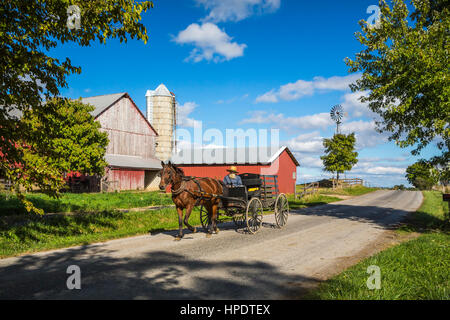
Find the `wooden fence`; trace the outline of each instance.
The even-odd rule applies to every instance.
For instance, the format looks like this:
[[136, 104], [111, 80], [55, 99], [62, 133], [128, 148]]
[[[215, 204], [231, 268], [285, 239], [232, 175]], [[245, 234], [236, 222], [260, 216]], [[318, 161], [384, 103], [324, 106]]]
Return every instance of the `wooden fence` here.
[[301, 198], [307, 195], [314, 194], [318, 192], [319, 186], [319, 182], [313, 182], [311, 183], [302, 185], [302, 190], [298, 195], [296, 192], [295, 197], [296, 198]]
[[0, 192], [4, 193], [6, 200], [8, 200], [12, 194], [11, 187], [12, 186], [10, 181], [2, 178], [1, 180], [0, 178]]
[[335, 180], [337, 179], [332, 179], [333, 187], [333, 189], [337, 188], [341, 188], [350, 187], [356, 185], [363, 185], [363, 179], [357, 178], [353, 178], [349, 179], [343, 179]]

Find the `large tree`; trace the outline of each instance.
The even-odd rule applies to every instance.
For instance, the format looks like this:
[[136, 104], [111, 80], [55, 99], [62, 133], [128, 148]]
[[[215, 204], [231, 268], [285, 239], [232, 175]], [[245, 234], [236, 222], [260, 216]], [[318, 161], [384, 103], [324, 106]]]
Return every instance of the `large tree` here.
[[354, 151], [355, 149], [356, 138], [354, 133], [352, 133], [347, 135], [343, 134], [336, 134], [330, 139], [323, 139], [323, 145], [325, 148], [325, 155], [320, 157], [323, 162], [324, 168], [325, 171], [334, 173], [335, 171], [337, 180], [339, 180], [339, 174], [352, 169], [352, 168], [358, 161], [357, 157], [358, 153]]
[[[141, 22], [141, 14], [153, 6], [152, 2], [148, 1], [139, 2], [131, 0], [101, 0], [83, 1], [61, 0], [3, 0], [0, 9], [0, 150], [2, 158], [1, 171], [15, 183], [29, 186], [31, 182], [39, 186], [52, 195], [56, 195], [59, 185], [61, 169], [74, 169], [76, 162], [67, 165], [65, 148], [83, 147], [78, 154], [86, 172], [101, 173], [100, 162], [87, 163], [90, 150], [84, 142], [54, 149], [48, 146], [49, 140], [44, 134], [51, 132], [55, 137], [65, 130], [64, 134], [71, 130], [86, 130], [86, 135], [94, 134], [93, 145], [103, 145], [104, 139], [91, 131], [92, 125], [80, 126], [75, 129], [70, 129], [71, 118], [63, 120], [64, 126], [53, 117], [65, 117], [57, 108], [73, 108], [75, 117], [85, 117], [86, 111], [78, 103], [72, 104], [61, 99], [51, 100], [60, 95], [60, 89], [67, 86], [66, 78], [71, 74], [80, 73], [82, 68], [73, 66], [68, 56], [63, 62], [50, 55], [50, 50], [56, 46], [71, 42], [81, 46], [89, 46], [96, 41], [105, 43], [108, 38], [116, 38], [125, 43], [128, 38], [136, 38], [146, 42], [148, 38], [145, 27]], [[70, 7], [75, 4], [80, 11], [79, 28], [67, 22], [73, 23]], [[33, 131], [33, 124], [41, 126], [42, 134], [37, 129]]]
[[377, 123], [378, 131], [390, 133], [390, 140], [394, 141], [401, 147], [413, 147], [412, 154], [419, 155], [422, 149], [431, 143], [435, 143], [442, 152], [432, 160], [445, 168], [449, 160], [450, 134], [450, 72], [449, 65], [450, 0], [411, 0], [412, 12], [408, 10], [407, 4], [402, 0], [392, 0], [389, 5], [385, 0], [380, 0], [381, 17], [377, 26], [372, 26], [363, 21], [359, 21], [363, 32], [357, 32], [356, 37], [364, 48], [354, 59], [347, 58], [346, 62], [352, 72], [362, 71], [362, 77], [349, 87], [354, 91], [364, 91], [369, 93], [360, 100], [367, 103], [370, 109], [382, 117]]
[[33, 211], [42, 214], [42, 210], [35, 208], [24, 196], [19, 188], [31, 189], [37, 186], [43, 191], [50, 195], [56, 196], [58, 192], [65, 184], [64, 175], [72, 171], [76, 171], [88, 175], [103, 175], [106, 164], [104, 157], [108, 143], [107, 133], [99, 131], [100, 123], [94, 120], [90, 112], [94, 110], [93, 106], [83, 104], [78, 100], [72, 100], [60, 98], [54, 98], [46, 102], [44, 111], [35, 108], [25, 111], [21, 119], [22, 136], [9, 145], [9, 149], [3, 150], [0, 169], [13, 184], [16, 188], [18, 197], [23, 203], [28, 211]]
[[406, 170], [406, 177], [409, 182], [415, 187], [421, 190], [430, 190], [434, 186], [438, 184], [440, 176], [438, 170], [429, 162], [423, 159], [422, 159], [409, 166]]

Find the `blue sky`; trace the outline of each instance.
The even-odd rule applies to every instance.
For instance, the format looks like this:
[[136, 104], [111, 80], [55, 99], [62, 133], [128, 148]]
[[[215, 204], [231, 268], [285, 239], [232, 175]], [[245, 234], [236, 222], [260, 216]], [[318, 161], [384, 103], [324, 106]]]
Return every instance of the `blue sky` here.
[[[321, 139], [332, 135], [335, 128], [328, 115], [331, 106], [340, 103], [348, 114], [343, 123], [343, 132], [356, 132], [360, 163], [350, 172], [346, 173], [347, 177], [362, 177], [373, 185], [388, 186], [407, 182], [404, 176], [404, 169], [416, 160], [407, 149], [401, 149], [385, 139], [386, 135], [376, 133], [373, 124], [374, 115], [356, 98], [362, 93], [352, 93], [347, 85], [359, 76], [349, 74], [343, 59], [353, 56], [362, 49], [353, 34], [360, 29], [357, 21], [369, 18], [368, 7], [378, 3], [372, 0], [339, 1], [249, 0], [167, 0], [154, 2], [154, 8], [142, 16], [149, 36], [148, 43], [132, 40], [124, 45], [114, 40], [84, 48], [69, 44], [56, 48], [52, 53], [62, 58], [69, 56], [73, 64], [83, 67], [81, 75], [74, 75], [68, 78], [69, 88], [61, 90], [63, 95], [74, 98], [127, 91], [145, 114], [145, 92], [163, 83], [177, 96], [181, 126], [189, 130], [201, 120], [204, 129], [215, 128], [223, 131], [228, 128], [258, 129], [279, 128], [281, 141], [290, 147], [302, 166], [298, 170], [298, 181], [303, 182], [331, 176], [322, 170], [320, 158], [323, 153]], [[433, 147], [426, 149], [422, 156], [428, 158], [436, 152]]]

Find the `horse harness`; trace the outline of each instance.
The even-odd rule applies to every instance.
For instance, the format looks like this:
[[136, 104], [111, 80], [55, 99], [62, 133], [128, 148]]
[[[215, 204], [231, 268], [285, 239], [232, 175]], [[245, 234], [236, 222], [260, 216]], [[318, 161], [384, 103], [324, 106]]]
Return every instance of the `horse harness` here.
[[[201, 200], [202, 200], [206, 197], [214, 198], [215, 197], [219, 197], [219, 195], [211, 193], [208, 193], [203, 190], [198, 180], [194, 177], [188, 176], [183, 176], [181, 182], [180, 187], [175, 190], [173, 189], [173, 185], [171, 189], [172, 195], [178, 195], [185, 191], [187, 192], [196, 199], [195, 207], [196, 206], [197, 206]], [[199, 190], [197, 191], [192, 191], [186, 188], [186, 184], [188, 181], [192, 181], [198, 186]], [[195, 194], [195, 192], [199, 193], [200, 194]]]

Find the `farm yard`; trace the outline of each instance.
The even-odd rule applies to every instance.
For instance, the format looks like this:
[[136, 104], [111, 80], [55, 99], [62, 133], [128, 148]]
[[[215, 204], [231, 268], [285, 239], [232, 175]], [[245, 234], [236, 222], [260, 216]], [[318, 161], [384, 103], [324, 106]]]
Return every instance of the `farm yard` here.
[[[123, 192], [99, 193], [62, 193], [59, 198], [54, 198], [42, 193], [26, 193], [26, 199], [30, 201], [38, 208], [43, 210], [45, 214], [56, 213], [82, 213], [97, 212], [118, 209], [124, 209], [144, 207], [167, 205], [172, 204], [170, 195], [158, 192], [121, 191]], [[0, 216], [21, 215], [27, 214], [24, 207], [19, 201], [16, 196], [3, 193], [0, 196]]]

